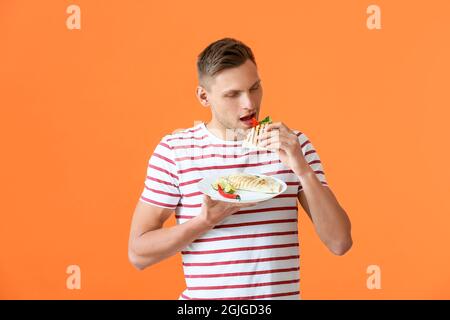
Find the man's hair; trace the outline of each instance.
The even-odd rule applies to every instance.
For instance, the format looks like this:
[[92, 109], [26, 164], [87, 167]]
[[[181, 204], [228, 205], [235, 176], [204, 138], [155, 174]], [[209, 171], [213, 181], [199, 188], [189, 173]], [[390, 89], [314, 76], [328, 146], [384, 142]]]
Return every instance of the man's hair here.
[[201, 52], [198, 57], [197, 64], [198, 77], [200, 82], [207, 76], [212, 77], [221, 71], [225, 69], [237, 67], [245, 63], [248, 58], [256, 65], [255, 58], [251, 49], [241, 41], [231, 38], [223, 38], [212, 43]]

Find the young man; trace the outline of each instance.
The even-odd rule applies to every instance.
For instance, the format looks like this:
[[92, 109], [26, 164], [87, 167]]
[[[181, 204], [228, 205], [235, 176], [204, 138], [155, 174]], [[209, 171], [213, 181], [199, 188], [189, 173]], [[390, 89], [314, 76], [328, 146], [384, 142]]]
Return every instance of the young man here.
[[[297, 199], [314, 224], [316, 232], [325, 245], [336, 255], [343, 255], [352, 245], [349, 219], [327, 184], [320, 159], [311, 142], [305, 134], [288, 128], [283, 122], [271, 123], [261, 138], [261, 145], [269, 151], [254, 151], [242, 147], [242, 136], [238, 133], [251, 129], [251, 117], [259, 118], [262, 95], [262, 87], [254, 56], [250, 48], [241, 42], [230, 38], [226, 38], [210, 44], [200, 55], [197, 62], [199, 81], [197, 96], [202, 105], [211, 108], [211, 122], [201, 123], [191, 128], [163, 137], [150, 158], [145, 186], [133, 216], [129, 242], [129, 260], [139, 269], [143, 269], [181, 251], [187, 287], [179, 299], [299, 299], [299, 259]], [[284, 193], [264, 202], [245, 204], [237, 204], [214, 200], [198, 191], [197, 182], [212, 174], [228, 174], [238, 172], [272, 175], [286, 182], [288, 188]], [[162, 226], [174, 210], [178, 225], [168, 228]]]

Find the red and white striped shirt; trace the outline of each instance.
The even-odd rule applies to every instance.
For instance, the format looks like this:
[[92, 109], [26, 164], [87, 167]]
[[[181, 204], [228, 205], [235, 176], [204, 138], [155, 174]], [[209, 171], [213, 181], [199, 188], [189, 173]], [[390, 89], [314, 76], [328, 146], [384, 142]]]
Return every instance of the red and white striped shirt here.
[[[178, 225], [200, 214], [203, 196], [197, 186], [198, 182], [212, 173], [227, 174], [238, 172], [272, 175], [286, 182], [288, 187], [284, 193], [253, 207], [244, 208], [227, 218], [182, 250], [183, 266], [187, 288], [178, 299], [300, 299], [299, 283], [300, 279], [297, 194], [303, 189], [298, 178], [288, 167], [281, 163], [276, 152], [270, 151], [253, 151], [241, 147], [243, 141], [229, 141], [218, 138], [209, 131], [203, 122], [193, 127], [177, 133], [164, 136], [155, 149], [149, 161], [145, 186], [140, 199], [149, 204], [174, 210]], [[298, 137], [304, 156], [323, 185], [327, 184], [319, 156], [305, 134], [294, 130]]]

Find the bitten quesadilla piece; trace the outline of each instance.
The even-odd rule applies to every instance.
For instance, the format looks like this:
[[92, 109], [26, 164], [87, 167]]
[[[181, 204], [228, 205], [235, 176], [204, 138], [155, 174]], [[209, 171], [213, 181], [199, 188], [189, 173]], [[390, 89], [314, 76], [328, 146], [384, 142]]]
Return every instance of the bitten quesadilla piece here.
[[269, 150], [267, 148], [259, 146], [259, 139], [262, 133], [266, 132], [266, 127], [272, 122], [270, 118], [271, 117], [266, 117], [266, 118], [253, 127], [252, 128], [248, 134], [245, 140], [243, 141], [242, 146], [246, 148], [265, 150]]
[[242, 146], [248, 148], [256, 148], [265, 150], [269, 150], [267, 148], [259, 146], [259, 138], [261, 134], [265, 132], [265, 128], [266, 128], [268, 124], [263, 124], [259, 125], [255, 126], [257, 127], [253, 127], [243, 142]]
[[282, 186], [279, 182], [272, 178], [268, 177], [263, 177], [255, 175], [242, 173], [237, 173], [239, 174], [234, 174], [227, 176], [227, 180], [237, 189], [257, 192], [268, 193], [276, 193], [281, 192]]

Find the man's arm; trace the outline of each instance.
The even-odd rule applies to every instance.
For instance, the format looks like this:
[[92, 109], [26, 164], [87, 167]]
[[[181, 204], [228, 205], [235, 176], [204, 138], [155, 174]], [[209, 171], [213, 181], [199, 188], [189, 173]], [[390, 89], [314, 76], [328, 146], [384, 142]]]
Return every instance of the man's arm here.
[[137, 269], [142, 270], [147, 267], [175, 254], [191, 243], [202, 234], [211, 228], [201, 216], [192, 219], [185, 223], [168, 228], [163, 228], [164, 222], [169, 218], [174, 210], [151, 205], [138, 200], [138, 202], [132, 220], [129, 240], [128, 251], [129, 260]]
[[242, 208], [254, 206], [256, 203], [233, 203], [214, 200], [204, 194], [203, 203], [199, 215], [181, 224], [167, 228], [163, 228], [163, 224], [172, 214], [173, 210], [152, 205], [139, 201], [136, 207], [132, 220], [129, 239], [128, 252], [129, 260], [137, 269], [142, 270], [147, 267], [171, 256], [182, 250], [191, 243], [224, 219], [228, 216], [238, 211]]
[[[269, 124], [266, 128], [266, 132], [260, 136], [260, 146], [263, 147], [276, 150], [282, 163], [293, 171], [299, 178], [303, 188], [298, 197], [301, 204], [310, 217], [320, 238], [329, 249], [336, 255], [342, 255], [349, 250], [352, 245], [351, 230], [350, 221], [346, 213], [339, 204], [330, 189], [324, 187], [310, 165], [321, 162], [316, 152], [311, 143], [305, 134], [296, 133], [288, 128], [284, 123], [278, 122]], [[315, 160], [310, 159], [306, 161], [305, 154], [315, 154]]]
[[301, 205], [312, 221], [319, 237], [326, 246], [336, 255], [343, 255], [352, 247], [351, 226], [350, 221], [346, 213], [337, 200], [330, 188], [322, 185], [312, 169], [308, 169], [299, 177], [303, 190], [299, 193], [298, 198]]

